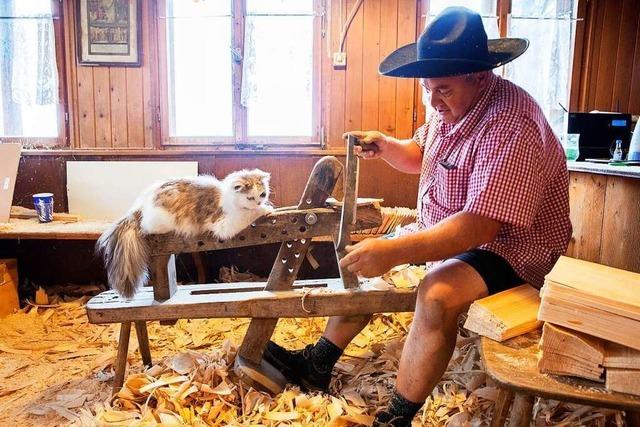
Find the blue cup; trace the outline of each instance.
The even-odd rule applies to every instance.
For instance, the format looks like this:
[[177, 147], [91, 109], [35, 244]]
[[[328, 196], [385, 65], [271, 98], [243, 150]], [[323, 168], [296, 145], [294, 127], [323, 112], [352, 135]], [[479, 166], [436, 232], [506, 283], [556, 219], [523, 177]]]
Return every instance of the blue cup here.
[[36, 212], [41, 223], [51, 222], [53, 219], [53, 208], [54, 202], [52, 193], [39, 193], [33, 195], [33, 200]]

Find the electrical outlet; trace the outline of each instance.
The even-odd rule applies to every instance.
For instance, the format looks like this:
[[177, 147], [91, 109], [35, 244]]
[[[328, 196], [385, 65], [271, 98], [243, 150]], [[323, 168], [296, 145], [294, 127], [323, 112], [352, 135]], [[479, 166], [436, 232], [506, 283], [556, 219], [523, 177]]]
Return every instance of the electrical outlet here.
[[345, 69], [347, 64], [346, 52], [334, 52], [333, 55], [333, 65], [334, 69]]

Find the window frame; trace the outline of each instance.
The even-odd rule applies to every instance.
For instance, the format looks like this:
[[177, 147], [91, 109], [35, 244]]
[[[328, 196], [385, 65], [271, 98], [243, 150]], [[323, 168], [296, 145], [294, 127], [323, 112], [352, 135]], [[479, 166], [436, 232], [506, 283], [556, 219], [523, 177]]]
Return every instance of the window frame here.
[[[168, 28], [167, 19], [163, 19], [166, 15], [167, 0], [158, 0], [157, 5], [157, 22], [160, 101], [159, 111], [161, 146], [209, 146], [223, 148], [259, 148], [263, 146], [310, 147], [321, 147], [321, 111], [322, 95], [321, 91], [322, 67], [322, 32], [324, 13], [324, 2], [320, 0], [313, 0], [314, 17], [313, 22], [312, 126], [312, 136], [249, 136], [247, 132], [247, 108], [241, 105], [243, 62], [232, 60], [232, 108], [233, 136], [210, 136], [188, 137], [170, 135], [170, 112], [169, 95], [171, 90], [168, 72], [168, 47], [167, 40]], [[238, 49], [244, 58], [244, 45], [246, 6], [246, 0], [230, 0], [232, 8], [232, 29], [231, 42], [234, 49]]]
[[69, 146], [69, 121], [67, 95], [66, 58], [66, 42], [64, 20], [65, 22], [65, 16], [62, 2], [55, 0], [50, 0], [51, 6], [54, 31], [56, 58], [56, 65], [58, 73], [58, 98], [59, 102], [57, 107], [58, 133], [58, 137], [0, 136], [0, 142], [13, 143], [19, 143], [30, 148], [42, 148], [65, 147]]

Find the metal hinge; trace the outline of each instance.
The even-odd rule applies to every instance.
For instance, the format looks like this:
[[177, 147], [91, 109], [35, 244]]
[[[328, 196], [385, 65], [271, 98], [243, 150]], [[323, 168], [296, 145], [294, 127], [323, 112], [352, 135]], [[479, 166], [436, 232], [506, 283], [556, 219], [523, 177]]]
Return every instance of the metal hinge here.
[[417, 122], [417, 111], [415, 108], [413, 111], [413, 122]]
[[160, 106], [157, 106], [156, 117], [157, 122], [160, 123], [161, 121], [161, 115]]
[[64, 115], [64, 119], [67, 124], [69, 121], [69, 116], [68, 112], [65, 112]]

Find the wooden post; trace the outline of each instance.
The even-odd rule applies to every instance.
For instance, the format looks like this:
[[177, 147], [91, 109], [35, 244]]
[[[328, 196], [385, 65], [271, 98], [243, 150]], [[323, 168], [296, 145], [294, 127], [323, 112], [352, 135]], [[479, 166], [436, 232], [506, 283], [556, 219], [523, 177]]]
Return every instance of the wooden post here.
[[490, 426], [493, 427], [503, 427], [509, 412], [514, 395], [514, 393], [512, 390], [504, 388], [500, 388], [498, 394], [495, 404], [494, 411]]
[[533, 396], [520, 393], [516, 393], [511, 410], [508, 427], [529, 427], [532, 417], [532, 413], [534, 400]]
[[145, 367], [152, 367], [152, 360], [150, 350], [146, 321], [135, 321], [136, 334], [138, 341], [139, 345], [139, 349], [143, 363]]
[[176, 280], [175, 255], [171, 254], [172, 255], [165, 255], [155, 256], [151, 258], [151, 267], [154, 292], [154, 299], [160, 302], [169, 299], [176, 291], [177, 284]]
[[116, 394], [120, 390], [123, 385], [126, 368], [128, 351], [131, 326], [131, 322], [121, 323], [118, 346], [114, 369], [115, 373], [113, 383], [113, 394]]
[[[343, 203], [340, 227], [338, 231], [337, 240], [334, 236], [334, 244], [338, 263], [346, 254], [345, 247], [351, 244], [351, 232], [356, 219], [357, 200], [358, 190], [359, 160], [354, 153], [354, 148], [356, 144], [357, 140], [353, 135], [349, 135], [348, 138], [346, 162], [346, 172], [344, 175], [344, 192]], [[338, 265], [340, 273], [345, 288], [356, 288], [360, 285], [356, 274]]]
[[[335, 157], [327, 156], [319, 160], [314, 167], [302, 196], [298, 205], [298, 209], [304, 209], [324, 206], [328, 197], [332, 192], [336, 182], [342, 170], [342, 165]], [[308, 250], [311, 241], [305, 240], [304, 244], [301, 240], [297, 242], [283, 242], [268, 279], [265, 290], [285, 290], [291, 288]], [[239, 357], [257, 366], [261, 364], [263, 351], [271, 337], [279, 318], [254, 318], [251, 322], [239, 351]]]

